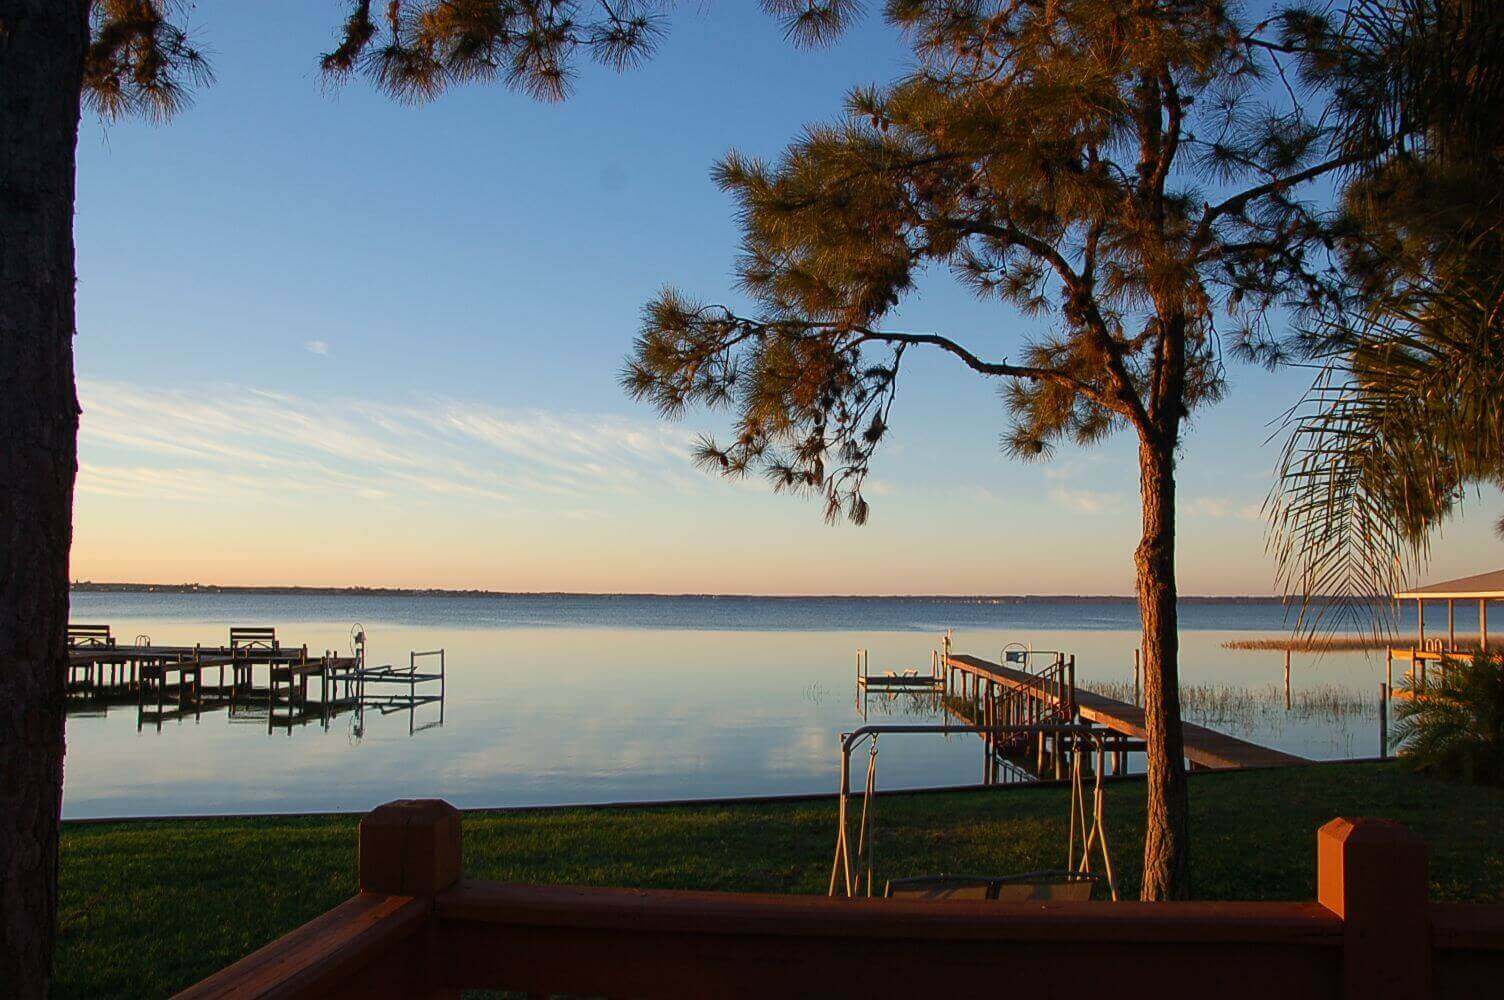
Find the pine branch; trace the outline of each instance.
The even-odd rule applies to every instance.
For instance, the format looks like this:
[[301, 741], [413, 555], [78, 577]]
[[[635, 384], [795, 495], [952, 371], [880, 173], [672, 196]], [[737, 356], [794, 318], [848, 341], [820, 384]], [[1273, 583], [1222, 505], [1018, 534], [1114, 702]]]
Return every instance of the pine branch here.
[[1356, 165], [1364, 159], [1363, 155], [1351, 153], [1334, 157], [1305, 169], [1279, 177], [1236, 194], [1213, 206], [1209, 205], [1204, 212], [1198, 226], [1196, 246], [1203, 246], [1210, 234], [1212, 224], [1219, 218], [1228, 214], [1241, 212], [1246, 206], [1255, 200], [1279, 193], [1332, 172]]

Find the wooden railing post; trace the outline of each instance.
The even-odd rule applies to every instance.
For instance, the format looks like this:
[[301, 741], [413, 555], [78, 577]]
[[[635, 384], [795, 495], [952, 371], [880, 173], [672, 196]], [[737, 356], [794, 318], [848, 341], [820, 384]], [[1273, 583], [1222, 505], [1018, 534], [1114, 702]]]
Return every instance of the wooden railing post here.
[[1395, 1000], [1432, 996], [1431, 961], [1432, 947], [1427, 895], [1427, 855], [1425, 842], [1402, 825], [1387, 820], [1337, 818], [1318, 830], [1318, 902], [1343, 920], [1343, 996], [1350, 1000]]
[[461, 824], [459, 811], [447, 802], [435, 799], [396, 800], [378, 807], [363, 818], [359, 826], [359, 887], [362, 892], [407, 896], [434, 895], [458, 882], [461, 871]]
[[413, 998], [457, 1000], [459, 992], [439, 985], [433, 955], [435, 896], [458, 883], [461, 870], [460, 813], [442, 800], [400, 800], [381, 805], [362, 819], [359, 826], [358, 867], [360, 894], [190, 988], [181, 997], [304, 1000]]

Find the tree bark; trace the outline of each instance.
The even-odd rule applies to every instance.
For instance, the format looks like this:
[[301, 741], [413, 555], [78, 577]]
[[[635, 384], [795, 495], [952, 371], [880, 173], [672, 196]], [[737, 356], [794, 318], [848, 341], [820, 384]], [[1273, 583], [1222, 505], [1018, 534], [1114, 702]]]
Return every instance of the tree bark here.
[[73, 237], [75, 162], [84, 56], [88, 35], [88, 0], [0, 0], [0, 473], [5, 485], [0, 491], [0, 980], [7, 995], [42, 998], [48, 990], [57, 912], [58, 839], [62, 791], [68, 575], [78, 416], [73, 367], [75, 267]]
[[1140, 482], [1143, 522], [1142, 537], [1135, 556], [1137, 586], [1142, 622], [1145, 721], [1147, 733], [1147, 816], [1141, 900], [1183, 899], [1189, 896], [1189, 843], [1188, 796], [1179, 695], [1177, 593], [1175, 573], [1175, 524], [1174, 435], [1144, 436], [1140, 443]]

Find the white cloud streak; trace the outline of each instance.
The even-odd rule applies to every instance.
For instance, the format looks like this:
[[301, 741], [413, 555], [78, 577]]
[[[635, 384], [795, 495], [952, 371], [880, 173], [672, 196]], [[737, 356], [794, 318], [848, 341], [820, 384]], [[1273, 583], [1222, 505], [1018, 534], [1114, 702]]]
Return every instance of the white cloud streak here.
[[610, 415], [506, 410], [454, 399], [413, 400], [390, 406], [355, 398], [315, 399], [233, 385], [206, 386], [202, 391], [148, 391], [127, 383], [81, 379], [82, 401], [80, 492], [205, 502], [234, 495], [294, 502], [300, 494], [340, 491], [366, 498], [455, 498], [524, 506], [559, 505], [587, 517], [592, 501], [604, 494], [641, 494], [669, 483], [680, 489], [703, 487], [704, 481], [688, 464], [694, 433], [678, 426]]
[[1185, 515], [1215, 519], [1231, 519], [1257, 521], [1263, 519], [1262, 510], [1257, 503], [1241, 502], [1225, 497], [1198, 496], [1183, 501], [1182, 511]]
[[1102, 513], [1118, 506], [1122, 500], [1121, 494], [1072, 488], [1061, 485], [1050, 489], [1049, 496], [1052, 501], [1079, 513], [1093, 514]]

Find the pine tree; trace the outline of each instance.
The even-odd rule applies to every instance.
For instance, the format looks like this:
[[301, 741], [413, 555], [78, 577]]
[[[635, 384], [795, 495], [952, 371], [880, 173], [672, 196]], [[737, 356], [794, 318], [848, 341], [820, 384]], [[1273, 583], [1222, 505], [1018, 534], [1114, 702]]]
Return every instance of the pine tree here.
[[[973, 373], [1000, 382], [1011, 422], [1005, 450], [1021, 459], [1047, 456], [1062, 441], [1088, 446], [1121, 429], [1137, 438], [1143, 531], [1134, 557], [1145, 656], [1148, 800], [1143, 899], [1182, 898], [1189, 893], [1188, 802], [1180, 715], [1175, 563], [1176, 462], [1186, 418], [1226, 389], [1220, 341], [1258, 346], [1280, 315], [1326, 316], [1344, 304], [1334, 273], [1334, 217], [1301, 196], [1311, 182], [1356, 162], [1329, 127], [1309, 116], [1285, 71], [1289, 27], [1282, 21], [1250, 26], [1229, 3], [1198, 0], [889, 0], [885, 16], [911, 40], [917, 68], [892, 86], [855, 90], [840, 120], [811, 127], [772, 164], [733, 152], [716, 168], [716, 180], [737, 199], [744, 236], [737, 276], [757, 309], [750, 315], [667, 290], [645, 308], [642, 329], [622, 378], [627, 391], [674, 417], [697, 403], [735, 411], [733, 438], [701, 441], [699, 464], [733, 477], [762, 472], [776, 489], [820, 496], [827, 516], [865, 522], [870, 511], [862, 490], [875, 454], [889, 433], [903, 360], [912, 349], [945, 351]], [[1007, 358], [993, 332], [902, 332], [883, 323], [931, 265], [948, 268], [979, 295], [1036, 321], [1037, 334]]]
[[[0, 980], [10, 996], [46, 996], [57, 912], [58, 839], [62, 788], [68, 570], [79, 411], [73, 375], [74, 285], [73, 227], [75, 156], [81, 105], [108, 117], [136, 114], [162, 120], [185, 107], [195, 86], [209, 82], [209, 66], [181, 25], [185, 5], [172, 0], [0, 0], [0, 399], [0, 465], [6, 480], [0, 495], [0, 875]], [[621, 69], [652, 51], [665, 5], [652, 0], [391, 0], [374, 10], [371, 0], [355, 0], [322, 69], [334, 83], [358, 73], [397, 99], [421, 102], [455, 83], [495, 80], [547, 100], [563, 97], [581, 55]]]

